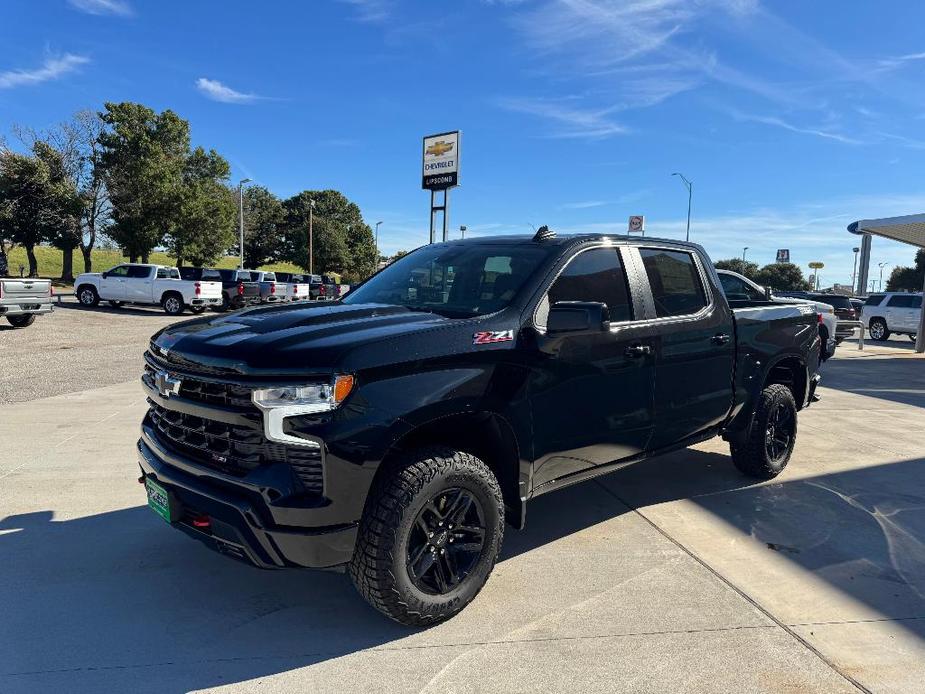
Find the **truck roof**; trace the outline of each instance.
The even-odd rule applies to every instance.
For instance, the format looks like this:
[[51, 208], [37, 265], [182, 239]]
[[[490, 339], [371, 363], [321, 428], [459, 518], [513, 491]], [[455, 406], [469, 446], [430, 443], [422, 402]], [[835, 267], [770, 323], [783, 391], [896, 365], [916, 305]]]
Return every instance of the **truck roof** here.
[[565, 246], [574, 245], [590, 241], [609, 240], [615, 243], [636, 245], [647, 244], [667, 244], [701, 250], [700, 244], [681, 240], [647, 236], [643, 237], [612, 233], [578, 233], [571, 234], [561, 234], [541, 240], [535, 240], [535, 236], [527, 234], [503, 235], [460, 239], [443, 242], [439, 245], [486, 244], [496, 245], [526, 244], [536, 244], [548, 246]]

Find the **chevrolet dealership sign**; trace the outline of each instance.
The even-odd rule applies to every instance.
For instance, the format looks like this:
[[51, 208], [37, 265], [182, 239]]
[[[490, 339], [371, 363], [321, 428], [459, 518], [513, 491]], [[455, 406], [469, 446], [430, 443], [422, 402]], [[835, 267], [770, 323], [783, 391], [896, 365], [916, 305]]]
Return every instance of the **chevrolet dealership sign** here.
[[444, 190], [458, 185], [460, 130], [423, 137], [423, 155], [422, 188], [432, 190]]

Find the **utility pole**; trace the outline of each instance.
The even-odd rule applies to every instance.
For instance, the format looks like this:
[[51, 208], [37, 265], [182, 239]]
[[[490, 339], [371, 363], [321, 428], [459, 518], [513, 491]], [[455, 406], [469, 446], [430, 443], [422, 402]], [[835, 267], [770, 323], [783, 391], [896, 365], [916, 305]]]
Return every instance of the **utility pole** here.
[[461, 238], [465, 240], [465, 234], [467, 230], [467, 226], [466, 225], [462, 225], [460, 226]]
[[240, 260], [239, 269], [244, 269], [244, 222], [243, 199], [243, 185], [251, 181], [249, 178], [244, 178], [239, 183], [239, 238]]
[[742, 257], [743, 265], [743, 267], [746, 261], [746, 253], [749, 248], [750, 247], [744, 247]]
[[852, 276], [852, 291], [858, 294], [862, 294], [862, 288], [857, 286], [857, 270], [858, 254], [861, 248], [857, 247], [853, 247], [854, 259], [854, 266]]
[[879, 278], [879, 282], [878, 291], [883, 291], [883, 283], [882, 278], [883, 272], [883, 268], [889, 264], [885, 262], [877, 263], [880, 269]]
[[688, 180], [683, 174], [677, 172], [670, 174], [673, 176], [679, 176], [683, 183], [687, 189], [689, 195], [687, 216], [686, 241], [689, 241], [691, 212], [692, 190], [692, 181]]
[[315, 205], [314, 199], [310, 199], [309, 216], [309, 274], [314, 274], [313, 269], [313, 212]]

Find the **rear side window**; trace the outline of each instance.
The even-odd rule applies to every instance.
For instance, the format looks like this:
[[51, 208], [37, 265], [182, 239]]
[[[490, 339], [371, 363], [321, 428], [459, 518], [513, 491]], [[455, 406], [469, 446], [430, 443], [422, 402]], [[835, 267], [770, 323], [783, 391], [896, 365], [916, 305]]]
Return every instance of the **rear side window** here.
[[632, 320], [632, 314], [626, 274], [623, 268], [618, 251], [614, 248], [599, 248], [582, 252], [572, 259], [553, 284], [549, 291], [549, 304], [564, 301], [602, 302], [607, 305], [611, 322]]
[[884, 295], [870, 295], [865, 302], [865, 306], [879, 306], [883, 300]]
[[886, 306], [900, 308], [921, 308], [922, 303], [922, 299], [920, 296], [910, 295], [893, 295], [888, 302]]
[[179, 271], [175, 268], [158, 268], [156, 277], [159, 279], [180, 279]]
[[128, 272], [127, 277], [132, 278], [138, 279], [149, 278], [151, 271], [150, 267], [140, 266], [128, 266]]
[[641, 248], [640, 252], [652, 292], [658, 317], [680, 316], [697, 313], [707, 305], [705, 293], [696, 264], [691, 253], [680, 251]]

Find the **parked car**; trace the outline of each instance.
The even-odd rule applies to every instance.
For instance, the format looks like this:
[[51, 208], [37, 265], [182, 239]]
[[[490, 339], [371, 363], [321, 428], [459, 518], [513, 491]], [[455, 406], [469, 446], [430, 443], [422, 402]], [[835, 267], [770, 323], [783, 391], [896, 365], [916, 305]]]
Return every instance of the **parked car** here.
[[137, 456], [150, 507], [168, 523], [227, 555], [263, 568], [345, 566], [360, 593], [379, 611], [405, 625], [431, 625], [452, 617], [473, 600], [488, 578], [500, 553], [505, 522], [522, 529], [529, 499], [643, 459], [721, 435], [730, 443], [733, 464], [744, 474], [766, 480], [781, 474], [795, 446], [798, 411], [814, 400], [819, 349], [816, 312], [811, 305], [743, 301], [731, 309], [705, 251], [697, 245], [670, 240], [594, 234], [558, 238], [544, 226], [535, 236], [468, 239], [425, 246], [397, 260], [337, 303], [205, 318], [167, 327], [152, 337], [142, 381], [151, 404], [142, 424]]
[[920, 324], [922, 309], [922, 293], [903, 293], [887, 292], [870, 295], [866, 301], [862, 311], [861, 322], [868, 328], [871, 338], [875, 340], [887, 340], [893, 333], [906, 335], [915, 340]]
[[731, 301], [738, 300], [760, 301], [765, 300], [777, 303], [806, 303], [814, 306], [818, 316], [820, 340], [820, 361], [824, 362], [833, 356], [839, 342], [836, 338], [839, 323], [836, 317], [834, 309], [830, 304], [792, 296], [781, 296], [775, 293], [769, 288], [764, 288], [741, 274], [726, 270], [716, 270], [726, 297]]
[[280, 272], [276, 272], [275, 275], [278, 283], [285, 283], [285, 296], [288, 301], [301, 301], [310, 299], [310, 284], [304, 275], [296, 273]]
[[114, 308], [125, 304], [160, 305], [169, 315], [180, 315], [188, 308], [195, 313], [200, 313], [208, 307], [221, 305], [222, 283], [215, 281], [183, 280], [177, 268], [150, 264], [129, 264], [121, 264], [102, 273], [83, 273], [75, 279], [75, 291], [79, 302], [85, 306], [97, 306], [101, 300], [107, 300]]
[[337, 299], [339, 295], [338, 284], [332, 277], [325, 275], [312, 275], [313, 293], [315, 300], [328, 301]]
[[864, 303], [866, 299], [864, 298], [855, 298], [853, 297], [848, 299], [855, 310], [855, 314], [858, 320], [860, 321], [861, 316]]
[[0, 315], [6, 318], [7, 322], [15, 328], [23, 328], [32, 325], [36, 316], [53, 312], [52, 302], [53, 290], [50, 280], [29, 278], [0, 278]]
[[248, 271], [252, 281], [257, 283], [259, 287], [260, 299], [260, 303], [278, 303], [286, 301], [286, 295], [285, 288], [277, 286], [276, 276], [274, 272], [249, 270]]
[[181, 279], [188, 280], [216, 281], [222, 284], [222, 302], [217, 306], [212, 306], [213, 310], [222, 312], [232, 309], [242, 308], [251, 304], [259, 303], [259, 285], [255, 282], [251, 281], [249, 273], [233, 269], [221, 269], [194, 267], [184, 267], [180, 269]]
[[850, 298], [842, 295], [821, 293], [807, 293], [807, 298], [816, 302], [828, 304], [833, 307], [838, 323], [836, 333], [836, 339], [838, 343], [853, 335], [854, 331], [860, 327], [860, 317], [852, 303]]

